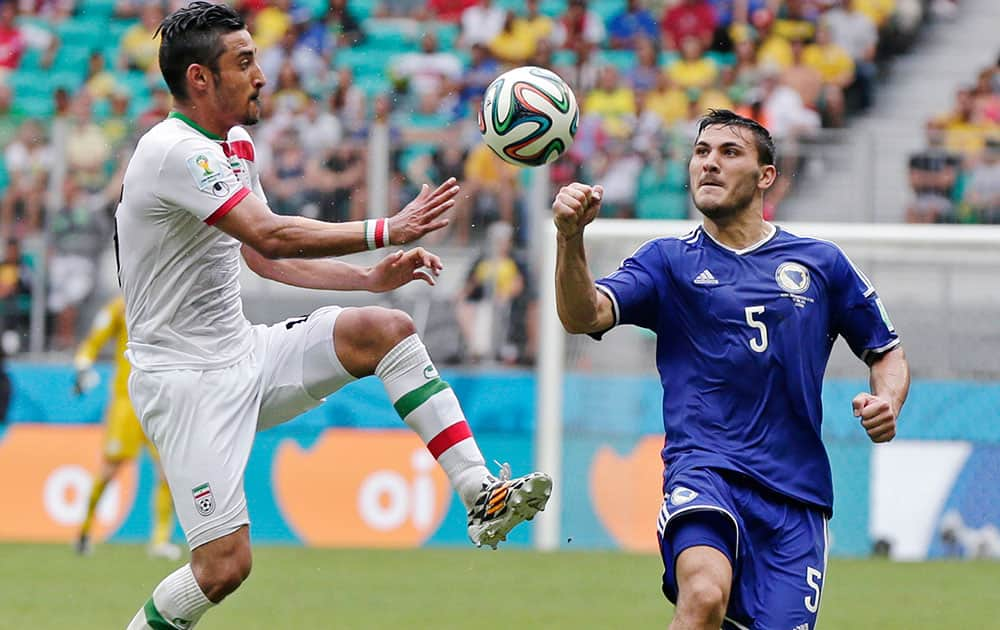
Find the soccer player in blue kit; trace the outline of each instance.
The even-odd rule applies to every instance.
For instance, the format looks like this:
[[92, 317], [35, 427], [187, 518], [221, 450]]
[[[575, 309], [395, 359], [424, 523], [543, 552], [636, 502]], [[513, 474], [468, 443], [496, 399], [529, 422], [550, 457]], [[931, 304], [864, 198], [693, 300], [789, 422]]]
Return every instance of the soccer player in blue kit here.
[[611, 274], [594, 282], [589, 272], [583, 240], [584, 228], [598, 214], [603, 188], [575, 183], [561, 189], [552, 205], [557, 232], [557, 310], [567, 332], [599, 336], [618, 324], [635, 324], [657, 333], [656, 361], [664, 392], [664, 499], [656, 525], [664, 567], [662, 591], [677, 607], [670, 629], [738, 629], [811, 630], [815, 627], [825, 576], [833, 498], [830, 462], [821, 439], [821, 381], [833, 344], [839, 334], [870, 368], [870, 390], [854, 397], [853, 412], [873, 443], [886, 442], [895, 437], [897, 418], [909, 388], [909, 372], [900, 341], [871, 283], [834, 243], [792, 234], [762, 219], [763, 197], [776, 179], [773, 141], [765, 127], [726, 110], [712, 110], [701, 120], [688, 169], [694, 205], [704, 216], [702, 225], [683, 237], [651, 239]]

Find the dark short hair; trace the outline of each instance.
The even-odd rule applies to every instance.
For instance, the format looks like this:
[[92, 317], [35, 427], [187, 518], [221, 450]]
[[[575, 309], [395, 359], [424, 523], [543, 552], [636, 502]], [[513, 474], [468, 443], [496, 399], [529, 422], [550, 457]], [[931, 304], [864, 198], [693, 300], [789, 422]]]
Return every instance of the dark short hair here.
[[196, 63], [208, 67], [215, 75], [219, 73], [218, 59], [225, 52], [220, 35], [246, 28], [246, 23], [236, 11], [225, 5], [198, 0], [168, 15], [159, 26], [157, 33], [162, 37], [158, 55], [159, 65], [166, 83], [175, 99], [187, 100], [186, 71], [189, 66]]
[[727, 109], [709, 109], [707, 114], [699, 120], [698, 131], [698, 137], [708, 126], [739, 127], [749, 130], [754, 135], [754, 142], [758, 156], [758, 163], [762, 165], [774, 165], [775, 146], [772, 138], [768, 130], [755, 120], [741, 116]]

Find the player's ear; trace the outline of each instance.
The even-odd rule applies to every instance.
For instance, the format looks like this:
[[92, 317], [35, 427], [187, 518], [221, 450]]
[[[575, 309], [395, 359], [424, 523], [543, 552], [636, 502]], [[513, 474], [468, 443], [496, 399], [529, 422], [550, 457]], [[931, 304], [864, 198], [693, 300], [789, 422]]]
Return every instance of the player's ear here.
[[200, 64], [193, 63], [188, 66], [186, 70], [186, 78], [190, 87], [197, 91], [203, 91], [208, 88], [211, 73], [207, 67]]
[[758, 188], [762, 190], [768, 190], [774, 183], [777, 177], [777, 171], [775, 165], [767, 164], [761, 166], [759, 170], [758, 183]]

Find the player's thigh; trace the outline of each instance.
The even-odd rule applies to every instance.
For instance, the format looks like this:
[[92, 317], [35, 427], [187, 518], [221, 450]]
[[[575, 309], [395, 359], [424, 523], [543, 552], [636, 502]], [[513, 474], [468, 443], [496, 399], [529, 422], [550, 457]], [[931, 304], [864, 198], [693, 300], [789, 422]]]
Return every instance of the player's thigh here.
[[[760, 539], [754, 546], [753, 566], [755, 595], [751, 600], [756, 603], [753, 610], [754, 628], [780, 628], [815, 627], [825, 579], [828, 544], [827, 519], [821, 511], [801, 504], [784, 502], [761, 496], [750, 509], [756, 512], [752, 518], [756, 521], [767, 519], [771, 524], [771, 530], [766, 536], [766, 543]], [[751, 530], [751, 537], [764, 537]]]
[[128, 396], [113, 394], [107, 408], [106, 415], [106, 429], [104, 443], [104, 457], [111, 461], [122, 461], [134, 459], [138, 454], [145, 439], [143, 432]]
[[254, 439], [260, 404], [259, 372], [252, 356], [235, 365], [224, 369], [204, 371], [181, 370], [158, 372], [133, 371], [130, 381], [130, 393], [144, 430], [158, 450], [163, 471], [169, 485], [178, 519], [192, 548], [227, 535], [249, 522], [243, 485], [244, 473]]
[[727, 487], [711, 470], [695, 469], [669, 476], [657, 523], [657, 531], [664, 568], [662, 589], [667, 599], [676, 604], [680, 587], [677, 565], [679, 557], [688, 550], [695, 547], [708, 547], [721, 553], [729, 564], [733, 573], [737, 570], [740, 553], [739, 517]]
[[266, 327], [255, 327], [256, 342], [261, 349], [263, 398], [258, 430], [263, 430], [287, 421], [321, 404], [322, 399], [355, 379], [345, 369], [338, 358], [334, 347], [333, 332], [338, 317], [342, 311], [341, 307], [332, 306], [318, 309], [307, 316], [294, 318]]

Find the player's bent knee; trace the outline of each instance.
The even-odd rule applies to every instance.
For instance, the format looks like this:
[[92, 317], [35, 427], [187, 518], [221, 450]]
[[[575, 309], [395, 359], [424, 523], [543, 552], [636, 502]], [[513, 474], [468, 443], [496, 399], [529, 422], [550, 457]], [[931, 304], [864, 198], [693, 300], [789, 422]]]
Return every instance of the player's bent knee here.
[[679, 595], [678, 608], [678, 613], [699, 624], [722, 624], [728, 603], [724, 589], [712, 579], [707, 576], [695, 576], [685, 584]]
[[247, 528], [242, 528], [241, 531], [211, 542], [195, 549], [192, 553], [191, 565], [197, 581], [205, 595], [210, 601], [217, 603], [233, 592], [249, 577], [252, 566], [252, 554], [248, 538], [241, 533]]
[[336, 346], [340, 349], [346, 342], [356, 351], [369, 353], [380, 358], [400, 341], [416, 332], [415, 326], [409, 315], [400, 310], [377, 307], [361, 307], [363, 308], [346, 309], [339, 318], [336, 329]]

